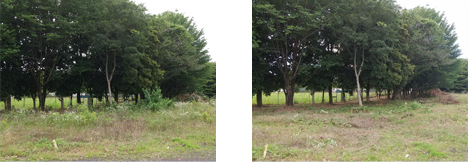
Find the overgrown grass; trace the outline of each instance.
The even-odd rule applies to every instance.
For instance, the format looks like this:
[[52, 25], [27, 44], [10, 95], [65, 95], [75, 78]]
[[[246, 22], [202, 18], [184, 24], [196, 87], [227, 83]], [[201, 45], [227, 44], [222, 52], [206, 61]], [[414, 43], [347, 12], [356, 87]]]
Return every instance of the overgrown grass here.
[[[369, 105], [361, 107], [354, 105], [330, 108], [316, 107], [298, 108], [294, 110], [274, 111], [268, 109], [276, 109], [272, 106], [260, 109], [254, 109], [252, 131], [253, 135], [252, 160], [269, 161], [319, 161], [323, 160], [340, 161], [398, 161], [430, 160], [445, 161], [462, 161], [468, 159], [468, 133], [466, 129], [468, 125], [468, 94], [454, 94], [461, 103], [448, 105], [429, 101], [423, 104], [409, 100], [392, 101], [384, 105]], [[268, 143], [267, 155], [263, 159], [263, 152]]]
[[[58, 160], [179, 160], [215, 160], [216, 134], [216, 115], [215, 103], [176, 103], [172, 109], [163, 109], [159, 111], [131, 110], [134, 104], [125, 104], [115, 105], [94, 111], [90, 111], [84, 106], [80, 106], [59, 113], [54, 111], [47, 112], [35, 112], [31, 110], [21, 109], [5, 113], [0, 115], [0, 160], [39, 160], [43, 161]], [[53, 139], [58, 144], [58, 150], [53, 146]]]
[[[271, 93], [271, 95], [267, 96], [263, 93], [262, 100], [263, 104], [268, 105], [281, 105], [285, 104], [285, 96], [283, 92], [279, 92], [281, 93]], [[312, 103], [312, 95], [308, 92], [299, 92], [294, 94], [294, 101], [292, 101], [296, 104], [299, 104]], [[314, 97], [315, 103], [322, 103], [322, 92], [315, 92]], [[345, 94], [345, 101], [353, 100], [357, 100], [357, 95], [355, 92], [352, 97], [348, 94], [349, 93]], [[333, 96], [337, 96], [337, 98], [333, 98], [333, 102], [339, 101], [337, 102], [342, 102], [340, 93], [333, 93]], [[329, 94], [330, 93], [326, 92], [324, 93], [325, 99], [325, 103], [328, 103], [329, 99]], [[255, 94], [252, 98], [252, 105], [256, 105], [257, 103], [256, 99], [256, 95]], [[370, 92], [370, 97], [374, 97], [376, 96], [375, 92]], [[363, 93], [363, 96], [366, 97], [366, 93]], [[386, 96], [381, 96], [382, 99]]]

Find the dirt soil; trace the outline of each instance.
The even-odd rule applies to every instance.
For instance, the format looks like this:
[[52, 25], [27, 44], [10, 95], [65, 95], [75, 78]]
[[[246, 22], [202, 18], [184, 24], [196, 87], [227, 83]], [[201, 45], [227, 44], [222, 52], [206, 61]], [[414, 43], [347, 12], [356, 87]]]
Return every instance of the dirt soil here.
[[74, 161], [216, 161], [216, 152], [214, 151], [196, 151], [198, 152], [182, 153], [181, 153], [177, 155], [173, 155], [166, 157], [159, 157], [156, 153], [152, 155], [143, 155], [138, 157], [134, 156], [121, 156], [117, 157], [95, 158], [89, 158], [77, 159]]

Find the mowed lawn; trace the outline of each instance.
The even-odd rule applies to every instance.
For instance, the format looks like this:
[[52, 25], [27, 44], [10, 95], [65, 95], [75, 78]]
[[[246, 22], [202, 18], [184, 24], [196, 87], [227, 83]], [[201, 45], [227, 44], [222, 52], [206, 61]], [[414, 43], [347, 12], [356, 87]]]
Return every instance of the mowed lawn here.
[[[270, 106], [259, 108], [253, 106], [252, 131], [252, 160], [263, 161], [304, 161], [308, 160], [317, 161], [327, 160], [334, 161], [397, 161], [431, 160], [444, 161], [468, 161], [468, 94], [453, 94], [460, 104], [443, 104], [436, 102], [437, 98], [427, 99], [417, 99], [423, 104], [410, 100], [391, 101], [386, 99], [374, 100], [361, 108], [356, 103], [345, 105], [324, 106], [320, 105], [313, 107], [308, 104], [297, 105], [293, 108], [284, 108], [280, 106]], [[263, 157], [265, 145], [268, 145], [266, 156]]]
[[[266, 105], [280, 105], [285, 104], [285, 102], [286, 98], [284, 93], [282, 92], [274, 92], [267, 96], [263, 93], [262, 100], [263, 104]], [[312, 103], [312, 96], [310, 92], [298, 92], [294, 94], [294, 104], [299, 104]], [[322, 103], [322, 94], [325, 97], [325, 103], [328, 103], [329, 99], [329, 94], [330, 93], [326, 92], [323, 94], [321, 93], [323, 92], [315, 92], [314, 96], [315, 102], [316, 103]], [[357, 93], [354, 93], [351, 97], [348, 92], [345, 95], [345, 101], [353, 100], [357, 100]], [[342, 102], [341, 98], [341, 94], [333, 92], [332, 96], [338, 96], [335, 98], [333, 98], [333, 102]], [[255, 94], [252, 98], [252, 104], [255, 105], [257, 104], [256, 96]], [[370, 97], [374, 97], [376, 96], [375, 92], [370, 92]], [[363, 97], [367, 97], [366, 93], [363, 93]], [[385, 98], [386, 96], [381, 96], [381, 98]], [[382, 95], [386, 94], [382, 93]]]
[[[58, 112], [53, 111], [45, 112], [40, 112], [29, 109], [17, 109], [10, 112], [0, 111], [0, 161], [70, 161], [75, 160], [96, 161], [115, 160], [134, 161], [175, 161], [182, 160], [186, 161], [211, 160], [216, 160], [216, 105], [214, 100], [208, 103], [176, 103], [174, 107], [153, 112], [149, 110], [132, 110], [134, 104], [120, 104], [91, 112], [82, 106]], [[56, 140], [57, 148], [53, 145]]]

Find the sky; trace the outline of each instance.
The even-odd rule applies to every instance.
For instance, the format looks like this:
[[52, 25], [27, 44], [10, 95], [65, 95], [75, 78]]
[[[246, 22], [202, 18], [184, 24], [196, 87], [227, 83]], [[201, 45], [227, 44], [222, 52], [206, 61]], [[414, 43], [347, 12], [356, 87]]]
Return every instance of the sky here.
[[158, 14], [162, 13], [166, 11], [173, 11], [178, 10], [179, 13], [183, 13], [185, 16], [193, 18], [198, 30], [204, 29], [204, 35], [207, 42], [205, 49], [208, 49], [209, 53], [208, 53], [211, 57], [211, 62], [216, 62], [216, 61], [223, 51], [220, 45], [225, 38], [219, 31], [213, 23], [216, 23], [216, 19], [221, 17], [215, 11], [220, 10], [215, 7], [218, 2], [212, 1], [201, 0], [197, 1], [183, 0], [169, 0], [165, 1], [147, 0], [130, 0], [138, 4], [144, 3], [148, 13], [153, 14]]
[[467, 10], [468, 4], [468, 0], [424, 0], [426, 1], [418, 0], [397, 0], [397, 4], [398, 4], [403, 8], [411, 9], [418, 6], [424, 6], [428, 5], [427, 7], [433, 8], [437, 11], [443, 12], [445, 13], [445, 17], [449, 23], [449, 24], [454, 23], [456, 29], [454, 30], [457, 34], [458, 38], [457, 42], [462, 53], [462, 55], [458, 58], [468, 58], [468, 8]]

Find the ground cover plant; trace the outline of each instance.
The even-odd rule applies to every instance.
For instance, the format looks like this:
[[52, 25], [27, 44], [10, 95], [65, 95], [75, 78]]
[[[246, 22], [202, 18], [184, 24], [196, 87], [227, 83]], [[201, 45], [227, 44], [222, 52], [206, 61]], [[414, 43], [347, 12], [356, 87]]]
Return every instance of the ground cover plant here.
[[[133, 103], [116, 104], [96, 109], [87, 108], [84, 104], [77, 107], [64, 110], [40, 111], [35, 111], [31, 109], [15, 109], [11, 111], [3, 111], [0, 115], [0, 160], [39, 160], [43, 161], [58, 160], [215, 160], [216, 136], [216, 117], [215, 100], [207, 102], [174, 102], [172, 106], [151, 111]], [[58, 148], [54, 146], [54, 139]]]
[[[445, 103], [436, 97], [411, 100], [406, 99], [393, 101], [386, 99], [380, 99], [372, 98], [371, 102], [366, 103], [361, 108], [356, 101], [351, 101], [346, 104], [338, 103], [334, 105], [320, 104], [313, 106], [309, 104], [298, 104], [294, 107], [273, 106], [259, 107], [253, 106], [252, 131], [252, 161], [303, 161], [307, 160], [318, 161], [324, 160], [339, 161], [386, 161], [403, 160], [407, 161], [420, 160], [455, 161], [468, 160], [468, 133], [466, 129], [468, 125], [468, 94], [451, 94], [453, 98], [461, 103], [455, 104]], [[265, 158], [263, 156], [267, 143], [268, 145]]]

